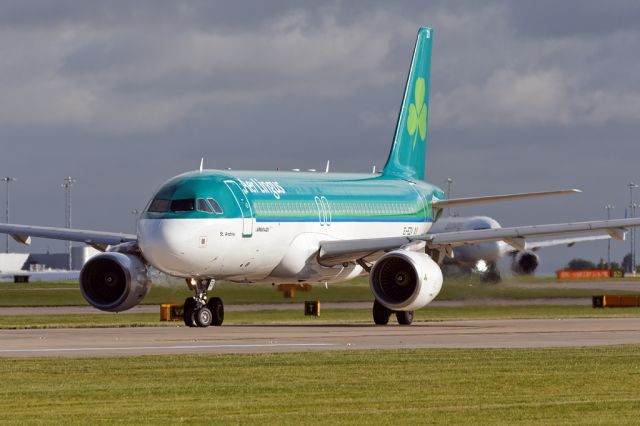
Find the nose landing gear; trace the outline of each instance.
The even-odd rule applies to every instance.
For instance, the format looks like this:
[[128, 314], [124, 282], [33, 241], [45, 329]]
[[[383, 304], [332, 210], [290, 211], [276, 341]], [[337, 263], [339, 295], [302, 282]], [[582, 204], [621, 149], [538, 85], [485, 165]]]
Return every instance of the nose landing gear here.
[[207, 327], [210, 325], [219, 326], [223, 323], [224, 317], [224, 308], [221, 298], [215, 297], [207, 300], [207, 291], [211, 290], [215, 284], [215, 280], [207, 279], [187, 279], [187, 284], [191, 290], [196, 291], [196, 296], [185, 299], [183, 314], [185, 324], [190, 327]]

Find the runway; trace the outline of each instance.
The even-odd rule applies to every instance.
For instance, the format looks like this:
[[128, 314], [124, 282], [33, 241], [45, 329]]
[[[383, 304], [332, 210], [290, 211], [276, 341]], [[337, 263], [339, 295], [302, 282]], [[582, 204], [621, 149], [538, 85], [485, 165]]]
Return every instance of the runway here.
[[325, 326], [302, 325], [298, 326], [226, 326], [203, 329], [184, 327], [85, 329], [0, 330], [0, 357], [28, 357], [57, 356], [86, 357], [202, 353], [244, 353], [376, 349], [437, 348], [530, 348], [609, 345], [618, 344], [640, 344], [640, 318], [600, 318], [594, 319], [471, 320], [418, 323], [411, 326], [392, 325], [384, 327], [368, 325], [352, 326], [347, 325]]

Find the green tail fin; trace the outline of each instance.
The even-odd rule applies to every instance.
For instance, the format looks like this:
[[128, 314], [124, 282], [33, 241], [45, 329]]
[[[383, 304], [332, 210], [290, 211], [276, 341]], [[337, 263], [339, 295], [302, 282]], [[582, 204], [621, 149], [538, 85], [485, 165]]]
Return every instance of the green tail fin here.
[[390, 154], [382, 174], [408, 179], [415, 179], [424, 180], [426, 156], [429, 90], [433, 30], [429, 28], [420, 28], [418, 34], [415, 48], [397, 124], [393, 143]]

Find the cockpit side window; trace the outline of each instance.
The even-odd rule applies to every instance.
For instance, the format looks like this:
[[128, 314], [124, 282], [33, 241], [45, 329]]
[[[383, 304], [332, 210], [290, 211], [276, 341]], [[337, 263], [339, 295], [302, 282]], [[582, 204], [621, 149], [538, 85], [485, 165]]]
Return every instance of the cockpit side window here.
[[219, 214], [223, 214], [223, 211], [221, 207], [218, 202], [214, 199], [212, 198], [208, 198], [208, 201], [212, 208], [214, 213]]
[[171, 201], [170, 210], [173, 212], [187, 212], [195, 210], [195, 199], [179, 199]]
[[166, 199], [158, 198], [154, 198], [156, 199], [153, 199], [149, 206], [147, 210], [148, 212], [159, 213], [163, 213], [167, 211], [168, 210], [170, 201]]
[[206, 200], [202, 198], [198, 198], [196, 201], [197, 206], [197, 210], [201, 212], [212, 213], [213, 213], [213, 211], [207, 200]]

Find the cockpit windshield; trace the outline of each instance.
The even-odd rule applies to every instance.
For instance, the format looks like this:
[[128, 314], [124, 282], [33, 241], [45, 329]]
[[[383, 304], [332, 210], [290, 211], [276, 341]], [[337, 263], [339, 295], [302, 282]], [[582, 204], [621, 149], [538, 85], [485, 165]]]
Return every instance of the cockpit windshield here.
[[151, 213], [184, 212], [192, 212], [196, 211], [211, 214], [223, 214], [223, 210], [218, 202], [212, 198], [189, 198], [170, 200], [161, 197], [157, 197], [150, 202], [146, 211]]
[[173, 212], [187, 212], [195, 210], [195, 199], [179, 199], [171, 201], [170, 210]]
[[170, 200], [159, 198], [154, 198], [147, 209], [148, 212], [157, 213], [163, 213], [167, 211], [169, 206]]
[[223, 214], [223, 211], [221, 207], [218, 202], [214, 199], [212, 198], [208, 198], [209, 204], [210, 204], [212, 208], [214, 213], [219, 214]]
[[199, 198], [195, 201], [197, 201], [197, 210], [202, 212], [211, 213], [213, 212], [211, 207], [208, 202], [204, 199], [203, 198]]

